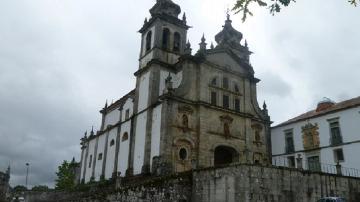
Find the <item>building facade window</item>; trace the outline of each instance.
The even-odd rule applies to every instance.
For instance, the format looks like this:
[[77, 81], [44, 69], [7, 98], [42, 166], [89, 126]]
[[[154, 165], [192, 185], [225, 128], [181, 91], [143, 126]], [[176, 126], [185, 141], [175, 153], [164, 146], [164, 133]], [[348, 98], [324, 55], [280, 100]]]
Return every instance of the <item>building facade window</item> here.
[[177, 32], [174, 33], [174, 38], [173, 51], [177, 52], [180, 51], [181, 39], [181, 37], [179, 33]]
[[187, 151], [185, 148], [181, 148], [179, 151], [179, 159], [182, 160], [186, 160], [188, 156]]
[[235, 82], [234, 87], [234, 92], [239, 93], [239, 88], [237, 84]]
[[240, 111], [240, 99], [239, 98], [235, 98], [234, 101], [234, 110], [238, 112]]
[[227, 77], [223, 77], [223, 87], [224, 89], [228, 89], [229, 87], [229, 81]]
[[261, 142], [260, 130], [259, 132], [259, 130], [255, 130], [255, 141], [257, 142]]
[[286, 130], [285, 133], [285, 153], [293, 153], [295, 152], [294, 143], [293, 135], [293, 131], [291, 128], [290, 130]]
[[103, 154], [101, 153], [99, 153], [98, 158], [98, 160], [102, 160], [103, 156]]
[[227, 95], [223, 95], [223, 107], [227, 109], [229, 108], [229, 96]]
[[146, 51], [149, 51], [151, 48], [152, 34], [152, 33], [153, 32], [149, 31], [146, 37]]
[[312, 171], [321, 171], [321, 167], [320, 160], [319, 156], [311, 156], [313, 157], [309, 157], [307, 158], [308, 162], [308, 169]]
[[169, 48], [170, 34], [170, 30], [168, 28], [164, 28], [163, 30], [162, 41], [162, 47], [163, 49], [167, 49]]
[[344, 156], [343, 149], [335, 149], [334, 152], [334, 161], [335, 163], [340, 162], [344, 162], [345, 158], [344, 160]]
[[122, 137], [122, 142], [126, 141], [127, 139], [128, 141], [128, 134], [129, 133], [125, 132]]
[[337, 119], [330, 119], [332, 120], [327, 120], [329, 121], [330, 133], [330, 144], [333, 145], [338, 145], [343, 143], [342, 137], [340, 129], [339, 120]]
[[130, 114], [130, 110], [128, 108], [125, 112], [125, 120], [129, 119]]
[[211, 80], [211, 85], [213, 86], [217, 86], [217, 78], [216, 77]]
[[211, 101], [212, 106], [213, 105], [217, 105], [217, 93], [213, 91], [211, 93], [211, 99], [210, 97]]
[[293, 168], [295, 168], [295, 157], [293, 156], [289, 156], [287, 157], [288, 167]]

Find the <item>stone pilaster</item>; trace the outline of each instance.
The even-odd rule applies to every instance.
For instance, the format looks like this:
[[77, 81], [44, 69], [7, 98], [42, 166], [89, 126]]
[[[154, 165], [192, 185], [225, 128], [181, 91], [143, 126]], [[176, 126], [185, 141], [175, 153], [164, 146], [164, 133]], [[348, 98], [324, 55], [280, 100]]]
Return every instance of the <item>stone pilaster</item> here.
[[99, 136], [97, 136], [96, 139], [95, 147], [93, 157], [93, 162], [92, 162], [93, 164], [92, 169], [92, 173], [91, 177], [94, 178], [95, 178], [95, 170], [97, 159], [97, 152], [98, 146]]
[[107, 131], [105, 141], [105, 145], [103, 157], [102, 171], [101, 173], [102, 177], [105, 177], [105, 173], [107, 160], [108, 144], [108, 139], [110, 131]]

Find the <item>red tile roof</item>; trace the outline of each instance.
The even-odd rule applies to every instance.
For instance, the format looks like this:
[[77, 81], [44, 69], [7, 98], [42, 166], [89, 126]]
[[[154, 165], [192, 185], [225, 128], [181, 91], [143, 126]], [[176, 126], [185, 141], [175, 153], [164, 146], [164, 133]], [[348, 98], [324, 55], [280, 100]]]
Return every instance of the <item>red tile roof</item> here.
[[288, 120], [273, 127], [274, 128], [286, 125], [300, 121], [303, 121], [308, 119], [311, 118], [322, 116], [326, 114], [332, 113], [343, 110], [360, 106], [360, 96], [355, 98], [340, 102], [333, 105], [325, 109], [320, 111], [316, 111], [316, 109], [312, 110], [293, 118]]

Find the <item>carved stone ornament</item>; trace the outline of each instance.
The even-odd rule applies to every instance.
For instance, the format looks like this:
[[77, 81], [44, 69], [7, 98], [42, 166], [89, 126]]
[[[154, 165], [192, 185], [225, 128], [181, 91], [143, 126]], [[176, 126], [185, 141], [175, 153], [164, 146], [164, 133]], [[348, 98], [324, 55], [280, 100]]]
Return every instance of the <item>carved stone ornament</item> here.
[[179, 106], [178, 109], [179, 112], [184, 113], [192, 114], [194, 111], [191, 106], [185, 105], [181, 106]]
[[222, 122], [231, 123], [232, 123], [233, 119], [233, 118], [228, 115], [224, 115], [219, 117]]
[[303, 142], [303, 146], [305, 150], [318, 148], [320, 145], [319, 133], [318, 130], [319, 128], [317, 123], [313, 124], [311, 123], [307, 123], [306, 125], [302, 127], [302, 134]]

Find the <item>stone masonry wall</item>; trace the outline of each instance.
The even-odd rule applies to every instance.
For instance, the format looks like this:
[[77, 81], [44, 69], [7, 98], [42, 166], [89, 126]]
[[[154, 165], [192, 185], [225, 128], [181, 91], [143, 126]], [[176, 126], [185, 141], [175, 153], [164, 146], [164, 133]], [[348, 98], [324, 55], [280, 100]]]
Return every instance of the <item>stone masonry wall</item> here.
[[106, 186], [92, 186], [88, 191], [59, 192], [55, 191], [49, 192], [28, 192], [25, 197], [27, 202], [151, 202], [171, 201], [182, 202], [191, 201], [192, 177], [191, 172], [162, 177], [136, 177], [128, 179], [121, 178], [117, 183], [117, 189], [115, 185], [104, 187]]
[[32, 193], [27, 196], [28, 202], [120, 202], [148, 202], [152, 201], [159, 202], [266, 202], [314, 202], [324, 196], [338, 196], [345, 197], [350, 202], [360, 202], [360, 179], [329, 174], [309, 172], [295, 169], [240, 164], [222, 168], [209, 168], [175, 175], [159, 177], [143, 177], [121, 178], [117, 183], [117, 189], [115, 185], [108, 187], [93, 187], [87, 191], [66, 193], [62, 192]]
[[350, 202], [356, 202], [360, 201], [360, 179], [320, 173], [312, 173], [295, 169], [271, 167], [266, 167], [251, 165], [239, 165], [231, 167], [196, 171], [193, 174], [193, 197], [192, 201], [201, 202], [233, 202], [237, 201], [246, 202], [315, 202], [320, 198], [324, 196], [341, 196], [346, 198]]

